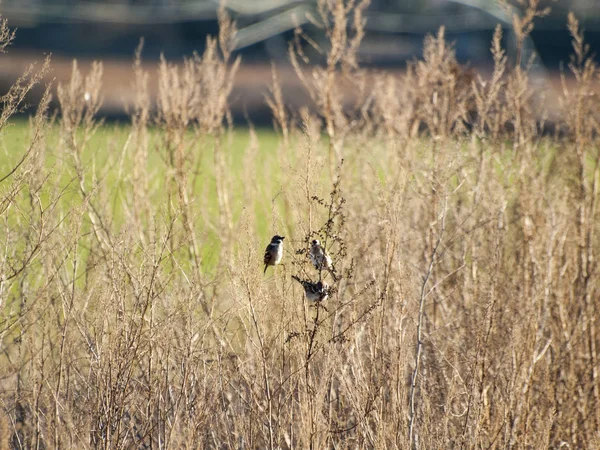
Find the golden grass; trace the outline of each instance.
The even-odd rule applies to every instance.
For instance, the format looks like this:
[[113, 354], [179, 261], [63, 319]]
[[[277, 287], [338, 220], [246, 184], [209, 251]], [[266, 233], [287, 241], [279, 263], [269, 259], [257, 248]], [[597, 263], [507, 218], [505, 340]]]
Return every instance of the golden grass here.
[[[100, 124], [102, 64], [85, 77], [74, 64], [71, 83], [58, 87], [59, 115], [48, 118], [49, 88], [30, 123], [30, 135], [18, 159], [0, 178], [0, 343], [0, 448], [468, 448], [600, 448], [600, 417], [598, 344], [598, 210], [600, 175], [598, 73], [574, 16], [569, 19], [575, 55], [569, 69], [577, 82], [563, 93], [554, 137], [542, 133], [543, 102], [530, 81], [527, 61], [507, 61], [498, 27], [491, 48], [495, 62], [494, 73], [486, 79], [459, 66], [442, 30], [426, 40], [423, 59], [413, 63], [404, 77], [366, 73], [356, 62], [365, 2], [321, 1], [319, 11], [331, 44], [322, 67], [305, 63], [300, 29], [290, 50], [292, 63], [315, 104], [315, 110], [288, 111], [274, 71], [274, 85], [267, 99], [281, 134], [276, 151], [264, 153], [253, 129], [246, 149], [234, 151], [227, 101], [238, 62], [229, 59], [234, 26], [223, 14], [220, 37], [210, 41], [206, 53], [178, 65], [161, 61], [159, 102], [152, 110], [139, 50], [134, 62], [136, 102], [130, 106], [131, 125], [123, 138], [105, 146], [103, 164], [90, 164], [89, 147]], [[3, 99], [0, 135], [32, 85], [39, 81], [46, 67], [26, 74]], [[334, 289], [322, 306], [309, 305], [291, 275], [328, 282]], [[307, 257], [308, 242], [317, 237], [327, 246], [339, 279], [315, 271]], [[284, 264], [262, 274], [262, 254], [271, 234], [286, 235]], [[519, 46], [543, 10], [532, 0], [525, 15], [514, 19]], [[342, 88], [352, 85], [356, 101], [349, 105]], [[55, 120], [60, 131], [57, 141], [49, 138]], [[214, 180], [214, 189], [204, 189], [206, 176]], [[3, 21], [0, 38], [11, 39]]]

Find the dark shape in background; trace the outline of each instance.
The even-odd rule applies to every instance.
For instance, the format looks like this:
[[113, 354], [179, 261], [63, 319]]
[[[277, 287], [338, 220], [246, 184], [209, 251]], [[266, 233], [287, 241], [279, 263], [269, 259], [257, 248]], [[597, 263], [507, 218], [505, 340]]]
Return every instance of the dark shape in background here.
[[[53, 55], [53, 76], [59, 81], [68, 79], [72, 59], [77, 58], [83, 68], [94, 58], [105, 62], [104, 92], [106, 101], [102, 113], [115, 117], [123, 116], [123, 102], [128, 102], [128, 90], [131, 85], [130, 66], [133, 52], [142, 36], [145, 40], [143, 59], [152, 74], [161, 53], [168, 59], [177, 60], [196, 51], [202, 53], [207, 36], [218, 34], [217, 12], [218, 2], [207, 0], [2, 0], [0, 11], [12, 27], [18, 27], [16, 38], [7, 55], [0, 56], [0, 92], [4, 92], [21, 73], [28, 62], [42, 59], [45, 52]], [[505, 10], [488, 0], [372, 0], [367, 12], [366, 34], [359, 52], [360, 62], [366, 66], [401, 72], [407, 61], [421, 54], [423, 37], [444, 25], [448, 41], [454, 42], [459, 62], [485, 69], [491, 62], [489, 47], [495, 25], [500, 22], [506, 31], [506, 46], [511, 54], [510, 19]], [[315, 23], [318, 16], [315, 0], [229, 0], [226, 7], [239, 26], [235, 52], [242, 56], [244, 63], [237, 77], [232, 99], [234, 117], [244, 120], [245, 113], [256, 123], [270, 122], [270, 115], [262, 98], [270, 83], [270, 61], [275, 61], [280, 71], [285, 96], [291, 103], [308, 103], [307, 99], [287, 60], [288, 43], [296, 26], [302, 26], [311, 39], [321, 45], [325, 45], [324, 33]], [[600, 6], [591, 0], [552, 2], [553, 12], [551, 16], [537, 21], [531, 40], [527, 44], [527, 51], [538, 54], [536, 71], [539, 76], [554, 77], [561, 61], [567, 62], [571, 49], [570, 37], [566, 28], [567, 7], [573, 9], [586, 29], [586, 40], [593, 48], [600, 48], [599, 16]], [[312, 52], [312, 59], [319, 59], [317, 52]]]

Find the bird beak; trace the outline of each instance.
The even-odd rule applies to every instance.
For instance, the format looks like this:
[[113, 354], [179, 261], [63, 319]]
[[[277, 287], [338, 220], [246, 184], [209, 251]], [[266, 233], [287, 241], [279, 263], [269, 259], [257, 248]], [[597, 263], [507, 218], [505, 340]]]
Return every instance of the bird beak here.
[[282, 240], [286, 239], [284, 238], [286, 237], [281, 237]]

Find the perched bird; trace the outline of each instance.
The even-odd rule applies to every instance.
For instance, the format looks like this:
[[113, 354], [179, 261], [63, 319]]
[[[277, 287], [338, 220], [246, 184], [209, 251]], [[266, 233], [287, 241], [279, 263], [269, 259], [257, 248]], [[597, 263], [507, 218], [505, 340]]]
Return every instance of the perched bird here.
[[264, 265], [265, 263], [264, 273], [266, 273], [267, 267], [272, 266], [278, 265], [281, 261], [283, 254], [283, 240], [286, 238], [275, 234], [272, 238], [270, 244], [266, 248], [264, 256]]
[[310, 260], [314, 266], [318, 270], [328, 270], [331, 274], [335, 280], [335, 276], [333, 272], [333, 266], [331, 257], [327, 253], [321, 244], [320, 241], [316, 239], [312, 241], [310, 250], [309, 251], [309, 256]]
[[301, 279], [294, 275], [292, 275], [292, 278], [299, 282], [303, 286], [305, 293], [307, 299], [312, 303], [322, 302], [328, 298], [329, 292], [329, 286], [325, 283], [321, 281], [314, 283], [310, 281], [301, 280]]

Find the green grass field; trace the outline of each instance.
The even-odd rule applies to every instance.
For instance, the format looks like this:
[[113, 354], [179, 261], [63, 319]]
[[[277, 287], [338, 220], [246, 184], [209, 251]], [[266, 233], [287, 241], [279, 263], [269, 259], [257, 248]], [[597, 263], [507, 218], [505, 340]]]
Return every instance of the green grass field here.
[[[272, 130], [260, 129], [252, 131], [255, 141], [251, 144], [250, 130], [240, 126], [224, 138], [225, 155], [231, 198], [231, 215], [237, 221], [248, 199], [248, 188], [256, 192], [266, 201], [249, 204], [256, 220], [258, 239], [267, 242], [272, 233], [269, 229], [270, 202], [279, 189], [278, 185], [283, 181], [275, 170], [273, 177], [248, 177], [245, 156], [252, 144], [252, 167], [263, 168], [268, 160], [277, 160], [276, 154], [279, 143], [278, 137]], [[111, 225], [116, 230], [120, 229], [125, 221], [124, 197], [131, 188], [134, 161], [131, 155], [132, 150], [128, 140], [131, 129], [128, 125], [110, 123], [101, 125], [90, 138], [81, 157], [82, 164], [85, 168], [85, 184], [89, 189], [96, 183], [102, 186], [106, 210], [111, 219]], [[195, 141], [196, 145], [188, 151], [198, 153], [197, 164], [198, 171], [192, 175], [195, 198], [191, 200], [201, 204], [202, 216], [196, 223], [201, 229], [207, 224], [211, 224], [205, 230], [207, 245], [203, 252], [203, 260], [206, 270], [213, 270], [220, 243], [215, 223], [219, 214], [217, 200], [214, 149], [214, 140], [211, 136]], [[68, 208], [81, 201], [75, 176], [74, 162], [60, 141], [59, 124], [49, 128], [45, 143], [45, 169], [65, 189], [58, 206]], [[161, 151], [161, 130], [149, 129], [148, 153], [145, 168], [148, 178], [148, 201], [154, 205], [167, 205], [168, 199], [165, 184], [168, 170], [164, 155]], [[30, 143], [32, 130], [28, 121], [24, 119], [13, 120], [5, 129], [0, 138], [1, 155], [0, 174], [7, 174], [19, 161], [27, 151]], [[250, 186], [245, 184], [250, 178], [260, 184]]]

